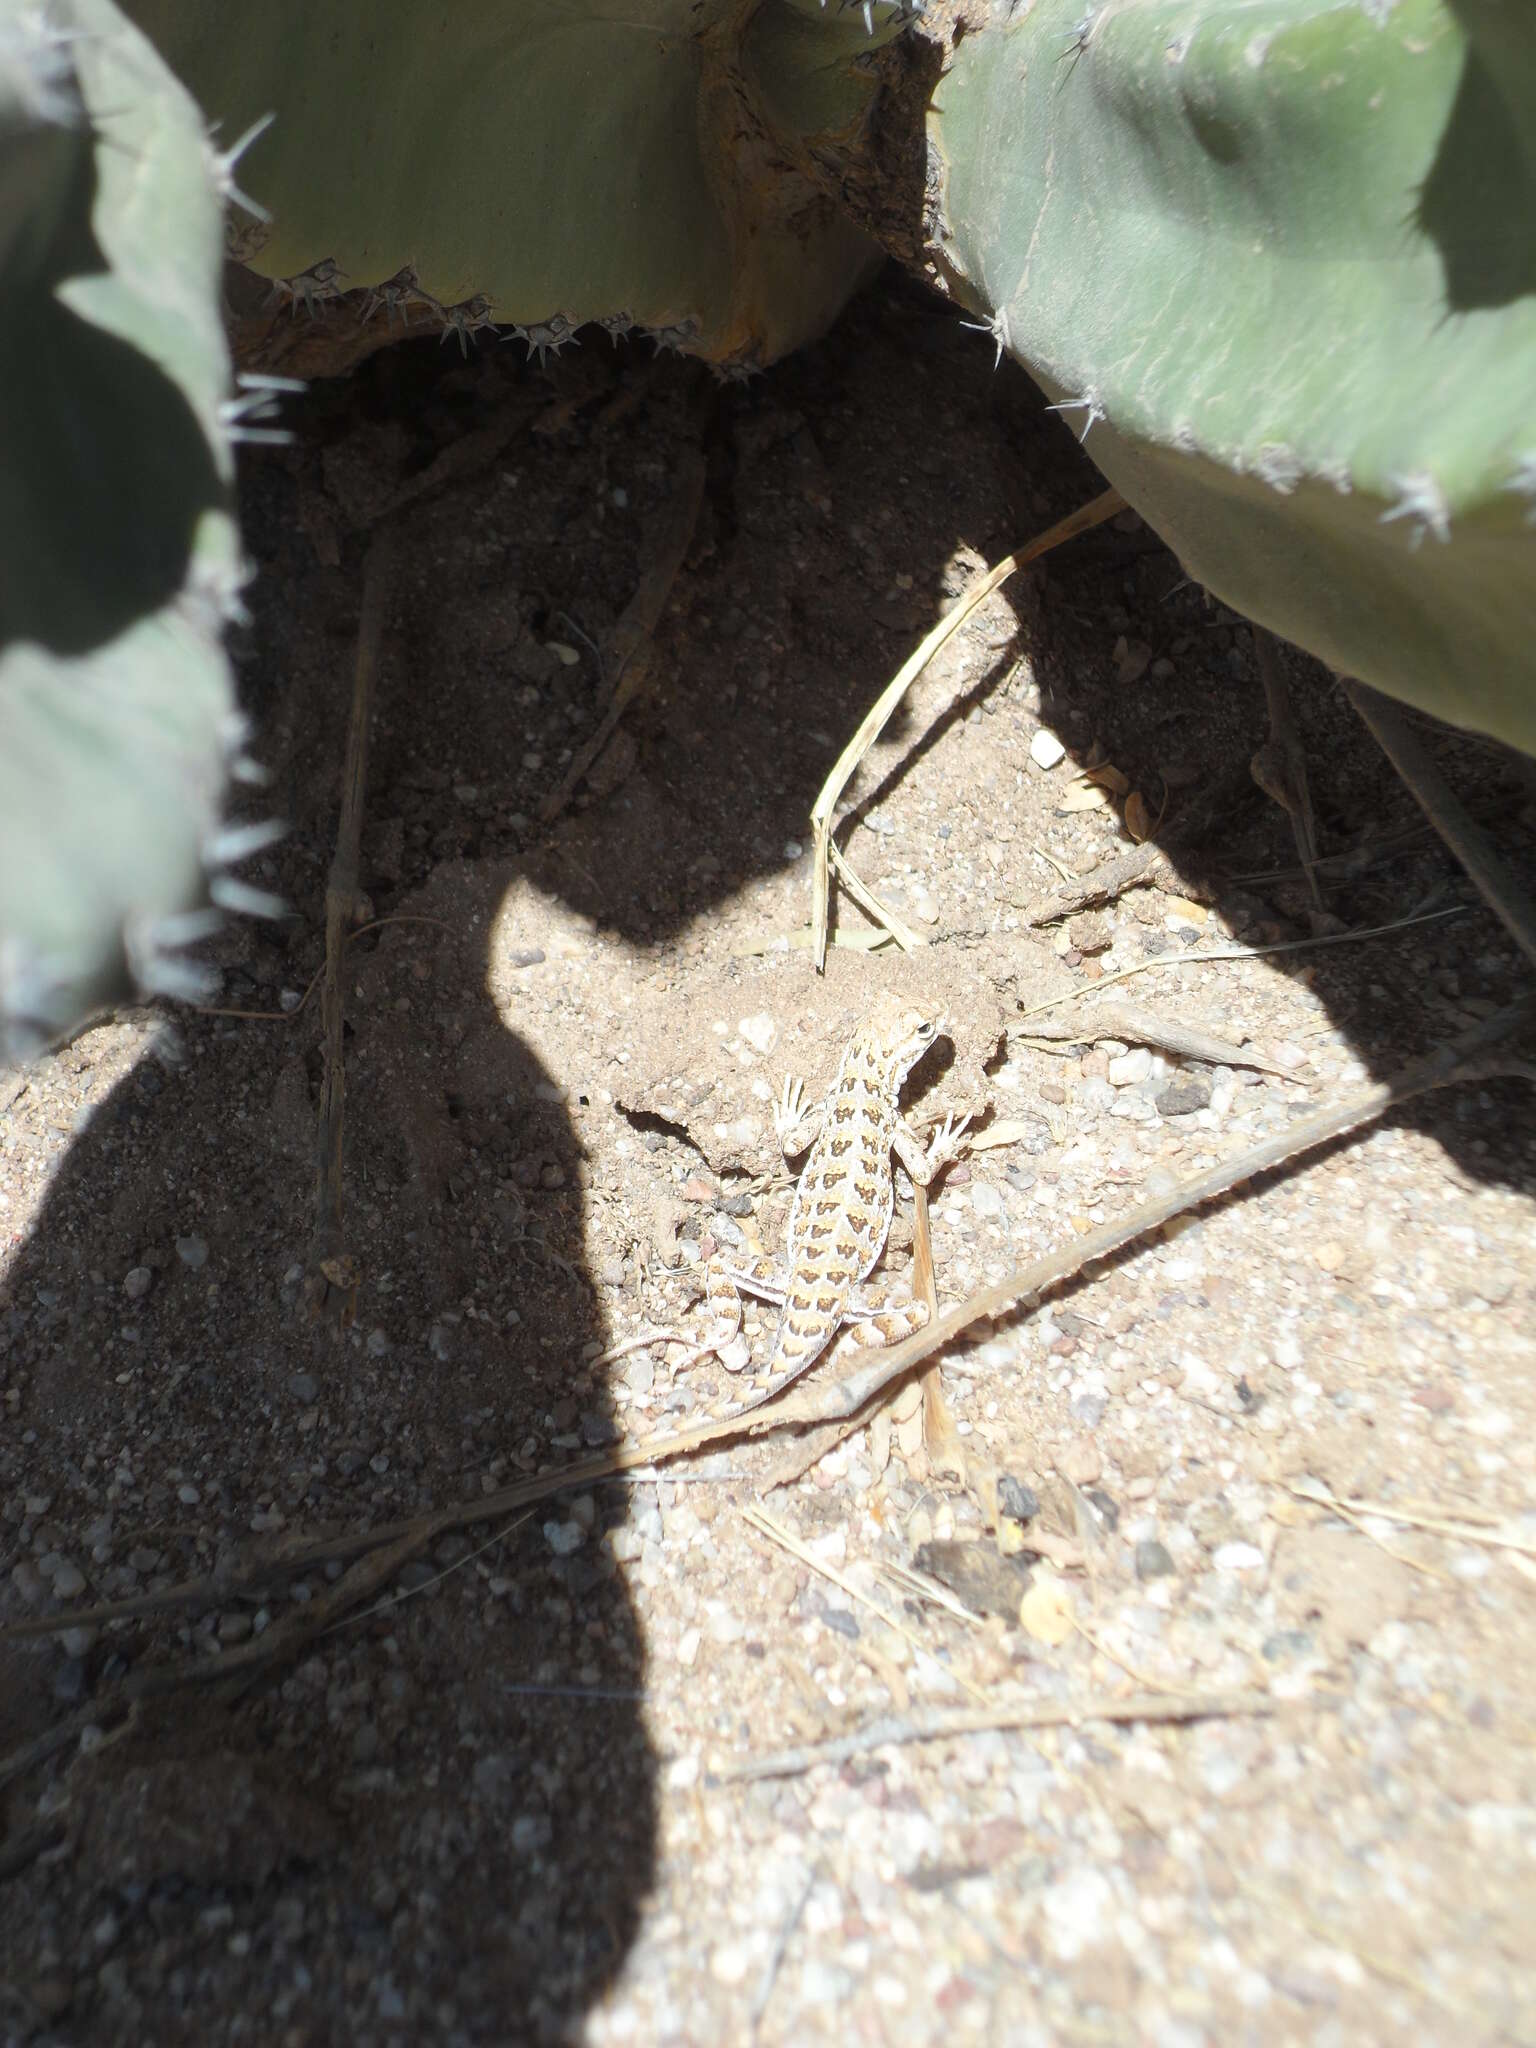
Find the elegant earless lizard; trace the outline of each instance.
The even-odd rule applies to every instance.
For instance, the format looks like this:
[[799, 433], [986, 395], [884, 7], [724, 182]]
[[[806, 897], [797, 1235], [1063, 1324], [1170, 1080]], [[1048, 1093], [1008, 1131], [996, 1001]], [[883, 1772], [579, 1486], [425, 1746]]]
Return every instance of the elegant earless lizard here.
[[708, 1266], [706, 1312], [709, 1319], [699, 1347], [722, 1355], [741, 1329], [741, 1289], [781, 1307], [769, 1368], [770, 1386], [736, 1413], [772, 1400], [816, 1362], [843, 1327], [856, 1344], [873, 1347], [892, 1345], [926, 1325], [929, 1310], [921, 1299], [886, 1307], [861, 1291], [885, 1246], [893, 1209], [892, 1151], [915, 1183], [924, 1187], [958, 1155], [969, 1116], [947, 1118], [927, 1149], [899, 1113], [899, 1095], [907, 1074], [939, 1035], [939, 1025], [922, 1010], [889, 995], [880, 999], [851, 1037], [826, 1102], [808, 1113], [802, 1083], [786, 1080], [774, 1117], [779, 1140], [787, 1159], [811, 1147], [792, 1205], [784, 1264], [717, 1253]]

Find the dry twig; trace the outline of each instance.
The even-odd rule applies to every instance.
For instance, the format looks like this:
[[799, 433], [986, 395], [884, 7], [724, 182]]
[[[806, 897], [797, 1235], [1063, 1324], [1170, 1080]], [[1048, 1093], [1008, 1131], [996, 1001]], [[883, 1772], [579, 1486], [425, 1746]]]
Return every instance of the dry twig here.
[[881, 1719], [846, 1737], [763, 1754], [738, 1763], [723, 1763], [706, 1775], [706, 1783], [717, 1785], [800, 1775], [822, 1764], [838, 1765], [888, 1746], [952, 1739], [979, 1732], [1083, 1725], [1092, 1722], [1185, 1723], [1209, 1719], [1264, 1716], [1277, 1712], [1277, 1701], [1263, 1692], [1210, 1693], [1204, 1695], [1136, 1694], [1124, 1696], [1091, 1696], [1081, 1701], [943, 1711]]
[[392, 594], [398, 532], [392, 522], [377, 527], [366, 561], [337, 843], [326, 886], [326, 955], [322, 997], [324, 1069], [317, 1133], [315, 1216], [305, 1287], [306, 1307], [311, 1320], [326, 1318], [345, 1330], [355, 1315], [357, 1276], [344, 1242], [343, 1143], [345, 1081], [343, 969], [347, 925], [355, 914], [360, 885], [360, 844], [365, 797], [375, 680]]
[[906, 946], [917, 941], [865, 888], [836, 849], [832, 836], [833, 812], [848, 782], [907, 691], [941, 647], [986, 599], [1020, 568], [1120, 512], [1126, 501], [1111, 489], [997, 563], [928, 634], [876, 700], [843, 751], [817, 797], [811, 815], [813, 842], [812, 944], [817, 972], [824, 971], [830, 906], [830, 869], [833, 864], [855, 897]]

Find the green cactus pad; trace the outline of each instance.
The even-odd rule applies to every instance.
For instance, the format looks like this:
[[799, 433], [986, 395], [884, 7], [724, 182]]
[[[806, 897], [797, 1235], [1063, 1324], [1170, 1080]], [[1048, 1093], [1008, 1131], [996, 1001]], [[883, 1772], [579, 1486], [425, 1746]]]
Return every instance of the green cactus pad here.
[[347, 287], [375, 287], [410, 266], [424, 291], [446, 308], [480, 295], [497, 323], [536, 326], [559, 314], [574, 327], [624, 310], [641, 328], [688, 332], [687, 350], [718, 362], [766, 363], [825, 329], [880, 253], [803, 173], [799, 152], [822, 132], [851, 142], [868, 108], [873, 85], [855, 63], [897, 30], [903, 10], [877, 0], [872, 37], [859, 10], [764, 0], [456, 0], [452, 8], [424, 10], [410, 0], [268, 0], [261, 7], [211, 8], [184, 0], [132, 0], [131, 11], [210, 114], [234, 134], [269, 111], [277, 118], [251, 156], [250, 182], [273, 219], [268, 237], [244, 257], [263, 277], [289, 279], [333, 258]]
[[1485, 0], [1155, 0], [1092, 7], [1088, 0], [1040, 0], [959, 39], [930, 111], [929, 134], [943, 178], [937, 251], [959, 291], [1061, 407], [1104, 472], [1178, 552], [1189, 572], [1233, 606], [1344, 671], [1432, 712], [1536, 752], [1536, 8]]
[[174, 955], [206, 905], [235, 720], [230, 676], [218, 634], [240, 578], [238, 540], [229, 505], [230, 465], [220, 413], [229, 374], [217, 303], [221, 253], [220, 167], [194, 103], [108, 0], [69, 0], [45, 10], [0, 0], [0, 446], [0, 883], [0, 1057], [25, 1052], [133, 989], [188, 988], [188, 970]]

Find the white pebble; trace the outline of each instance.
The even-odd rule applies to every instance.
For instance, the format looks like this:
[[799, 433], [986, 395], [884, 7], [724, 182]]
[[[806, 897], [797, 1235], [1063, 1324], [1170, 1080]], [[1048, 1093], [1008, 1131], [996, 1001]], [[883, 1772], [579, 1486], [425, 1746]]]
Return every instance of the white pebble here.
[[740, 1984], [747, 1974], [753, 1960], [747, 1943], [738, 1941], [721, 1944], [711, 1954], [709, 1964], [710, 1972], [717, 1982], [729, 1986]]
[[1111, 1923], [1116, 1901], [1109, 1880], [1099, 1871], [1083, 1866], [1045, 1889], [1041, 1897], [1050, 1946], [1061, 1960], [1072, 1961], [1086, 1948], [1102, 1939], [1107, 1925]]
[[969, 1192], [971, 1209], [980, 1218], [995, 1218], [1001, 1214], [1003, 1206], [1001, 1195], [996, 1188], [986, 1182], [976, 1181], [971, 1184]]
[[1030, 745], [1031, 758], [1038, 767], [1047, 771], [1058, 765], [1065, 755], [1066, 748], [1054, 731], [1042, 725], [1033, 735]]
[[553, 1552], [562, 1557], [574, 1554], [585, 1542], [587, 1532], [576, 1522], [551, 1522], [543, 1524], [543, 1531], [546, 1541]]
[[746, 1625], [740, 1615], [720, 1602], [712, 1601], [706, 1603], [707, 1629], [712, 1641], [723, 1644], [732, 1643], [742, 1640], [746, 1633]]
[[150, 1268], [143, 1266], [138, 1266], [128, 1271], [123, 1283], [124, 1294], [131, 1300], [139, 1300], [148, 1294], [153, 1283], [153, 1274]]
[[1213, 1562], [1218, 1570], [1231, 1571], [1242, 1571], [1260, 1569], [1264, 1564], [1263, 1552], [1253, 1544], [1240, 1541], [1233, 1541], [1221, 1545], [1214, 1554]]
[[775, 1021], [769, 1013], [763, 1012], [740, 1020], [738, 1027], [739, 1035], [752, 1049], [763, 1055], [771, 1051], [778, 1038], [778, 1029]]
[[1107, 1077], [1112, 1086], [1118, 1088], [1138, 1085], [1149, 1077], [1152, 1067], [1152, 1055], [1146, 1047], [1139, 1047], [1109, 1060], [1107, 1068]]

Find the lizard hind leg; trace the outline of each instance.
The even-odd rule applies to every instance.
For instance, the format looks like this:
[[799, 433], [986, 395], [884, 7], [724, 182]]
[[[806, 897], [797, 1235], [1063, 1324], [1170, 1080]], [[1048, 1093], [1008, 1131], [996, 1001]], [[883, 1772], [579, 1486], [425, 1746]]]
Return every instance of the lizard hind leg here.
[[768, 1258], [730, 1258], [718, 1253], [706, 1265], [705, 1323], [692, 1357], [696, 1360], [713, 1352], [728, 1371], [741, 1371], [750, 1361], [750, 1349], [741, 1335], [742, 1290], [770, 1302], [783, 1302], [783, 1276]]
[[920, 1299], [912, 1298], [900, 1303], [887, 1306], [850, 1306], [845, 1327], [845, 1341], [862, 1348], [886, 1348], [901, 1342], [927, 1326], [930, 1316], [928, 1304]]

